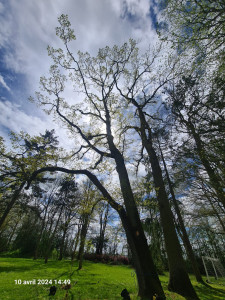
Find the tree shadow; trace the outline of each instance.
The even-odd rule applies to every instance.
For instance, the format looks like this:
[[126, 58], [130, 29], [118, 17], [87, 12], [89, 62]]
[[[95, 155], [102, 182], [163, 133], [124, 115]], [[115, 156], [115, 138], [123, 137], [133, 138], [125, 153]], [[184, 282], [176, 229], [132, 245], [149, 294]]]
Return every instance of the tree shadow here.
[[198, 294], [201, 300], [219, 299], [217, 300], [225, 299], [225, 291], [219, 288], [213, 287], [207, 284], [206, 284], [199, 286], [195, 286], [195, 289]]

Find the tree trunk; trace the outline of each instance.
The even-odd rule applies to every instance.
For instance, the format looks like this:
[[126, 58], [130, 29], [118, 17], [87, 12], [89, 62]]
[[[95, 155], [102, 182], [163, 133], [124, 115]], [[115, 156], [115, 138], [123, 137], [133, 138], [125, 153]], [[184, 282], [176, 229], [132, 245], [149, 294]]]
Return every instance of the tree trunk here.
[[[182, 250], [176, 233], [175, 226], [173, 220], [173, 215], [170, 206], [168, 198], [166, 192], [161, 170], [157, 156], [152, 144], [152, 136], [151, 129], [145, 119], [145, 117], [140, 107], [138, 107], [139, 116], [141, 125], [141, 133], [140, 131], [143, 146], [146, 150], [148, 154], [152, 170], [153, 178], [158, 201], [162, 227], [164, 235], [165, 243], [168, 259], [169, 268], [170, 274], [169, 284], [168, 286], [169, 290], [176, 292], [187, 298], [192, 299], [199, 299], [192, 285], [187, 273], [182, 255]], [[148, 132], [148, 136], [147, 138], [146, 129]]]
[[190, 131], [195, 141], [197, 152], [206, 171], [209, 177], [210, 182], [212, 187], [213, 187], [216, 192], [217, 197], [225, 209], [225, 195], [223, 187], [221, 184], [222, 181], [220, 177], [211, 166], [209, 161], [207, 158], [207, 153], [206, 153], [199, 135], [196, 131], [194, 125], [189, 121], [190, 122], [185, 122], [185, 123], [187, 127]]
[[146, 237], [145, 239], [144, 233], [142, 228], [133, 228], [132, 224], [124, 209], [122, 209], [117, 213], [119, 213], [122, 223], [126, 233], [127, 239], [132, 256], [133, 263], [135, 268], [138, 282], [139, 290], [139, 296], [143, 299], [155, 299], [152, 297], [156, 295], [162, 298], [159, 299], [166, 299], [161, 286], [155, 266], [148, 247]]
[[11, 200], [8, 204], [0, 220], [0, 229], [1, 229], [3, 225], [5, 220], [9, 213], [16, 201], [19, 197], [20, 193], [23, 188], [25, 184], [25, 182], [22, 182], [17, 190], [15, 190], [12, 196]]
[[46, 208], [44, 217], [42, 221], [42, 224], [40, 234], [38, 236], [36, 245], [34, 253], [34, 258], [32, 259], [36, 260], [38, 258], [39, 252], [39, 248], [41, 240], [44, 230], [45, 226], [45, 222], [47, 213], [47, 208]]
[[149, 143], [145, 146], [150, 159], [153, 175], [154, 183], [156, 190], [160, 213], [165, 242], [169, 265], [170, 277], [168, 288], [173, 291], [178, 293], [185, 297], [192, 299], [198, 299], [197, 295], [191, 283], [187, 273], [182, 255], [182, 252], [176, 232], [171, 209], [170, 208], [169, 201], [166, 193], [161, 170], [156, 154], [154, 150]]
[[127, 239], [131, 250], [138, 281], [139, 291], [139, 296], [143, 299], [153, 299], [153, 296], [156, 294], [165, 300], [165, 296], [159, 280], [158, 276], [147, 242], [142, 226], [137, 209], [132, 190], [130, 184], [128, 176], [123, 157], [117, 149], [114, 149], [114, 154], [122, 192], [126, 209], [126, 212], [122, 210], [118, 212], [121, 218], [122, 223], [126, 232]]
[[[103, 253], [103, 249], [105, 236], [105, 232], [108, 218], [109, 205], [107, 202], [107, 206], [106, 208], [105, 215], [103, 210], [102, 214], [101, 212], [100, 221], [100, 231], [99, 240], [97, 241], [96, 250], [96, 254], [102, 255], [101, 254]], [[103, 217], [103, 213], [104, 215], [104, 219]]]
[[58, 227], [59, 222], [62, 214], [63, 208], [63, 206], [62, 206], [58, 217], [56, 225], [52, 234], [50, 237], [50, 239], [47, 250], [45, 256], [45, 265], [48, 261], [48, 260], [51, 249], [54, 237], [55, 237], [56, 231]]
[[178, 220], [182, 234], [181, 236], [188, 256], [191, 262], [194, 273], [197, 281], [201, 283], [204, 283], [201, 275], [199, 269], [191, 244], [189, 240], [188, 235], [186, 231], [182, 216], [181, 215], [180, 209], [177, 203], [177, 202], [173, 188], [172, 183], [170, 179], [166, 164], [159, 141], [158, 140], [159, 148], [160, 150], [163, 163], [165, 172], [166, 172], [166, 176], [169, 188], [176, 214], [177, 214]]
[[11, 242], [16, 231], [17, 227], [18, 226], [20, 221], [21, 221], [22, 217], [22, 215], [20, 215], [18, 220], [16, 221], [15, 225], [14, 225], [11, 233], [7, 242], [7, 246], [6, 244], [7, 247], [10, 246]]
[[60, 252], [58, 260], [62, 260], [64, 251], [65, 239], [68, 227], [68, 223], [67, 221], [64, 225], [63, 235], [62, 240], [60, 247]]
[[126, 211], [122, 207], [118, 212], [125, 230], [127, 238], [132, 254], [136, 271], [139, 289], [138, 295], [143, 299], [152, 299], [155, 294], [159, 295], [162, 299], [166, 299], [152, 258], [142, 226], [136, 204], [134, 198], [123, 156], [114, 144], [111, 129], [111, 120], [106, 101], [104, 101], [106, 124], [107, 140], [111, 154], [115, 161], [116, 165], [116, 169], [119, 176], [120, 185]]
[[82, 229], [81, 228], [80, 239], [80, 245], [78, 255], [79, 264], [78, 266], [78, 270], [82, 269], [83, 263], [83, 258], [85, 242], [88, 228], [89, 222], [90, 214], [85, 213], [84, 215]]
[[76, 251], [78, 244], [80, 236], [81, 227], [80, 223], [78, 226], [78, 230], [76, 236], [74, 245], [74, 249], [72, 253], [71, 260], [73, 261], [75, 257]]

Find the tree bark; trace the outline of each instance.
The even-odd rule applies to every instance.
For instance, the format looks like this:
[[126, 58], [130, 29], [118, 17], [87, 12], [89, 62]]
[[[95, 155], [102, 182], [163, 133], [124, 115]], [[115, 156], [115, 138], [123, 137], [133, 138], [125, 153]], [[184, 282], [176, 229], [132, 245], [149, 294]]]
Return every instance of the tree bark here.
[[153, 296], [156, 294], [164, 299], [165, 297], [158, 276], [147, 242], [138, 213], [136, 204], [133, 195], [128, 176], [123, 157], [116, 148], [114, 155], [117, 167], [117, 171], [119, 175], [120, 183], [126, 209], [126, 213], [122, 210], [119, 214], [126, 233], [129, 245], [131, 250], [134, 263], [136, 271], [139, 288], [139, 296], [143, 299], [153, 299]]
[[[192, 299], [199, 299], [192, 285], [187, 273], [182, 255], [182, 250], [178, 239], [173, 220], [173, 215], [170, 206], [169, 201], [167, 196], [160, 166], [157, 156], [152, 144], [152, 136], [151, 129], [146, 120], [142, 110], [138, 105], [138, 110], [141, 127], [140, 132], [143, 147], [145, 148], [148, 154], [152, 170], [154, 184], [156, 191], [160, 214], [163, 231], [164, 235], [165, 243], [168, 259], [169, 268], [170, 276], [168, 288], [172, 291], [176, 292], [187, 298]], [[148, 133], [148, 137], [147, 138], [146, 129]]]
[[111, 154], [114, 159], [116, 164], [116, 168], [119, 178], [121, 190], [123, 196], [126, 213], [122, 210], [118, 212], [121, 218], [122, 223], [126, 232], [127, 239], [131, 250], [138, 281], [139, 291], [138, 295], [143, 299], [153, 299], [153, 296], [156, 294], [163, 299], [166, 299], [153, 261], [142, 226], [131, 186], [123, 156], [114, 144], [113, 137], [111, 130], [111, 121], [106, 101], [104, 101], [106, 124], [107, 140]]
[[191, 244], [188, 237], [187, 231], [186, 231], [182, 216], [180, 210], [179, 206], [178, 206], [177, 202], [173, 188], [167, 168], [166, 164], [162, 151], [159, 141], [158, 142], [164, 168], [166, 175], [167, 180], [170, 192], [175, 210], [176, 214], [177, 214], [178, 220], [182, 234], [182, 239], [188, 256], [191, 262], [194, 273], [197, 281], [201, 283], [204, 283], [196, 260], [195, 257]]

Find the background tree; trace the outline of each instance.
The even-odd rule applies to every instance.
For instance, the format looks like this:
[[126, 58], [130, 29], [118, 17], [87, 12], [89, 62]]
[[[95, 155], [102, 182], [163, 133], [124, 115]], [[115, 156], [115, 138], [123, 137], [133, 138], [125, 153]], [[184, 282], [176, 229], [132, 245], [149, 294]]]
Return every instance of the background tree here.
[[225, 29], [225, 4], [223, 0], [215, 1], [206, 1], [208, 0], [198, 1], [192, 0], [188, 2], [184, 0], [178, 1], [168, 0], [163, 11], [163, 21], [168, 23], [167, 24], [163, 31], [161, 26], [159, 27], [163, 37], [171, 42], [175, 49], [177, 49], [183, 58], [187, 55], [193, 58], [192, 60], [194, 68], [200, 68], [204, 69], [205, 67], [209, 70], [209, 65], [214, 75], [219, 76], [222, 80], [224, 77], [224, 61], [225, 57], [224, 46], [225, 41], [224, 37]]
[[[36, 93], [40, 104], [45, 105], [48, 111], [54, 112], [64, 123], [80, 144], [79, 149], [73, 152], [79, 159], [87, 157], [87, 153], [94, 156], [95, 164], [89, 164], [88, 168], [99, 168], [100, 164], [103, 160], [111, 160], [116, 168], [118, 175], [122, 194], [126, 211], [112, 201], [112, 197], [104, 190], [104, 194], [117, 210], [122, 220], [134, 259], [139, 285], [139, 296], [152, 298], [155, 293], [164, 297], [164, 294], [149, 251], [147, 243], [140, 220], [132, 191], [123, 153], [123, 144], [120, 139], [118, 134], [114, 133], [113, 129], [114, 125], [117, 121], [117, 106], [118, 102], [113, 92], [115, 85], [115, 76], [119, 77], [120, 73], [118, 67], [119, 63], [123, 65], [129, 60], [133, 52], [128, 50], [133, 48], [132, 40], [129, 47], [126, 43], [120, 50], [116, 45], [111, 51], [108, 47], [99, 50], [97, 57], [91, 58], [88, 53], [78, 53], [78, 58], [75, 57], [69, 49], [69, 42], [75, 39], [74, 33], [70, 26], [67, 16], [62, 15], [59, 19], [60, 27], [57, 27], [56, 32], [63, 42], [66, 49], [66, 54], [60, 49], [48, 48], [49, 54], [53, 59], [55, 64], [50, 68], [50, 78], [41, 77], [41, 82], [43, 93]], [[82, 105], [72, 104], [65, 100], [61, 95], [65, 87], [66, 76], [61, 73], [61, 68], [69, 72], [69, 78], [77, 87], [84, 96], [84, 101]], [[89, 178], [92, 177], [100, 188], [100, 183], [87, 171], [77, 170], [78, 172], [88, 174]], [[42, 168], [39, 172], [50, 170], [49, 168]], [[89, 126], [85, 124], [88, 116]], [[61, 170], [57, 167], [51, 170]], [[103, 192], [103, 187], [101, 184], [101, 189]]]
[[214, 85], [212, 83], [212, 88], [205, 87], [197, 78], [187, 77], [183, 77], [177, 84], [167, 90], [169, 95], [168, 99], [172, 105], [172, 111], [180, 126], [181, 130], [185, 128], [188, 134], [195, 143], [194, 149], [206, 171], [209, 178], [209, 183], [215, 191], [219, 202], [225, 207], [224, 182], [224, 173], [225, 175], [224, 164], [223, 151], [221, 151], [225, 144], [224, 127], [224, 106], [222, 103], [223, 92], [221, 96], [220, 90], [217, 91], [217, 97], [215, 97], [215, 104], [211, 103], [212, 96], [215, 95]]
[[57, 158], [56, 151], [58, 142], [56, 137], [54, 135], [54, 130], [50, 131], [46, 130], [45, 134], [43, 135], [32, 137], [22, 131], [20, 134], [11, 133], [11, 141], [13, 150], [9, 151], [5, 147], [3, 139], [1, 139], [0, 154], [1, 159], [0, 166], [0, 177], [2, 181], [1, 189], [5, 191], [7, 190], [12, 192], [5, 203], [5, 207], [0, 220], [0, 227], [2, 226], [8, 214], [12, 208], [30, 175], [35, 170], [39, 167], [44, 166], [48, 163], [56, 164]]

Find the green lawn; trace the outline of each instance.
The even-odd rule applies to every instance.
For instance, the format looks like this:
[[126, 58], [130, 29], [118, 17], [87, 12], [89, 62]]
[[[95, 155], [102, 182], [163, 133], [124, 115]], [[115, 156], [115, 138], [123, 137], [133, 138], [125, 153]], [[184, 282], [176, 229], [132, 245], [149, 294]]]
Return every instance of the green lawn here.
[[[120, 295], [121, 291], [125, 288], [129, 291], [132, 299], [138, 299], [136, 281], [133, 269], [128, 266], [113, 266], [85, 261], [83, 269], [77, 272], [77, 263], [72, 267], [70, 261], [50, 261], [45, 265], [43, 260], [34, 261], [31, 259], [9, 258], [0, 258], [0, 300], [13, 299], [35, 299], [91, 299], [122, 299]], [[219, 299], [225, 299], [225, 286], [212, 284], [211, 289], [201, 285], [192, 280], [195, 288], [200, 298], [204, 300]], [[184, 298], [176, 294], [168, 292], [166, 288], [168, 281], [168, 276], [159, 276], [168, 299], [180, 300]], [[57, 291], [55, 296], [48, 297], [50, 284], [43, 284], [37, 281], [43, 279], [53, 281], [52, 285], [57, 285]], [[62, 289], [58, 281], [61, 280], [71, 280], [72, 286], [66, 298], [66, 291]], [[33, 281], [35, 278], [36, 284], [24, 284], [24, 281]], [[57, 280], [57, 284], [54, 284], [55, 280]], [[18, 283], [21, 279], [21, 284]]]

